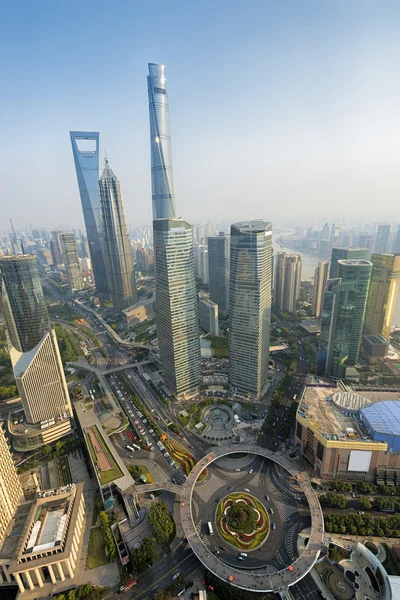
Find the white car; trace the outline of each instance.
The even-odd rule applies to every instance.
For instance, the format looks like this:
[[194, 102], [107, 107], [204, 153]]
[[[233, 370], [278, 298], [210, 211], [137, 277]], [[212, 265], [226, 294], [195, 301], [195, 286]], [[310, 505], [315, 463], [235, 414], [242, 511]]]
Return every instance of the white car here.
[[249, 470], [249, 474], [251, 474], [255, 471], [254, 470], [253, 468]]
[[234, 472], [240, 472], [240, 469], [238, 468], [234, 470], [236, 471]]
[[248, 493], [250, 493], [250, 490], [248, 488], [244, 488], [244, 491]]
[[174, 574], [172, 578], [174, 580], [176, 580], [180, 575], [179, 571], [178, 573]]

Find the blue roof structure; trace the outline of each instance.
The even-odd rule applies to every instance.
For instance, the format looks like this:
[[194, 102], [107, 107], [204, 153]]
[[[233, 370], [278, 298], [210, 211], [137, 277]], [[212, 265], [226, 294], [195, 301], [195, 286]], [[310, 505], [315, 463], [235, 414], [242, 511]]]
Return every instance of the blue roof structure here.
[[393, 401], [383, 401], [375, 403], [368, 407], [360, 409], [359, 413], [361, 418], [373, 439], [377, 441], [385, 441], [388, 445], [388, 451], [396, 452], [400, 452], [400, 399]]

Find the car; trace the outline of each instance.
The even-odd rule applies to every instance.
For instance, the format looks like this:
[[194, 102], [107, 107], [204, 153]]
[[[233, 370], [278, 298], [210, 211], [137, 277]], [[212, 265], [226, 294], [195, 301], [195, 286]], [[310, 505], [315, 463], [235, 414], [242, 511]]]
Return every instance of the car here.
[[253, 468], [249, 470], [249, 474], [251, 474], [255, 471], [254, 470]]
[[214, 552], [215, 555], [219, 555], [220, 551], [221, 550], [216, 549]]
[[356, 495], [353, 491], [352, 494], [351, 494], [353, 498], [356, 498]]
[[228, 486], [227, 489], [229, 491], [233, 490], [233, 487], [232, 486]]
[[268, 502], [270, 499], [269, 495], [265, 495], [265, 498]]
[[243, 561], [244, 559], [240, 554], [238, 557], [238, 561], [239, 560]]
[[272, 530], [275, 530], [276, 528], [276, 524], [274, 523], [273, 522], [271, 526]]
[[247, 554], [242, 552], [241, 551], [240, 556], [241, 556], [245, 558], [247, 557]]
[[248, 488], [244, 488], [244, 491], [248, 493], [250, 493], [250, 490]]
[[220, 546], [220, 550], [221, 549], [225, 551], [227, 550], [227, 547], [225, 546]]
[[237, 468], [236, 467], [235, 472], [240, 472], [240, 470], [241, 469]]
[[174, 580], [178, 579], [179, 575], [180, 577], [180, 572], [176, 573], [175, 573], [172, 578]]

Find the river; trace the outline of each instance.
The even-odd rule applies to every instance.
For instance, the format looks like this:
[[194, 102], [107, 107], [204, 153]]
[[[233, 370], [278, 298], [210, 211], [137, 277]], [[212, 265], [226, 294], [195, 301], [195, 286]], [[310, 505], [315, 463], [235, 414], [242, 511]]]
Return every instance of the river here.
[[[304, 253], [288, 248], [279, 245], [273, 238], [273, 243], [272, 243], [275, 254], [280, 251], [285, 251], [283, 252], [301, 254], [302, 258], [302, 280], [311, 280], [314, 276], [315, 269], [320, 261], [325, 259], [312, 254]], [[392, 325], [400, 326], [400, 294], [398, 294], [394, 312]], [[289, 234], [282, 232], [277, 237], [285, 236]]]

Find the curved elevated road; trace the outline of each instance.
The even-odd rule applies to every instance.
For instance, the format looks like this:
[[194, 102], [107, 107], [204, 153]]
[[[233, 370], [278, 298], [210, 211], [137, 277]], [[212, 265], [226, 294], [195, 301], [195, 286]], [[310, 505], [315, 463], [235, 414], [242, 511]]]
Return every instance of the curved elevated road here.
[[[213, 450], [196, 464], [181, 489], [181, 521], [187, 539], [192, 549], [204, 566], [215, 575], [224, 580], [228, 580], [233, 585], [242, 589], [263, 592], [280, 592], [299, 581], [311, 570], [319, 556], [324, 544], [324, 522], [321, 508], [317, 496], [306, 478], [287, 458], [263, 448], [251, 445], [223, 447]], [[208, 465], [219, 457], [238, 452], [245, 452], [265, 457], [278, 464], [288, 471], [297, 481], [302, 488], [309, 504], [311, 516], [311, 532], [307, 548], [291, 566], [282, 570], [273, 572], [244, 570], [228, 566], [209, 550], [203, 543], [195, 527], [192, 512], [192, 493], [197, 480], [200, 474]]]

